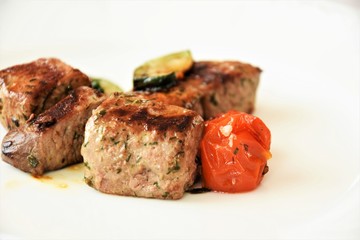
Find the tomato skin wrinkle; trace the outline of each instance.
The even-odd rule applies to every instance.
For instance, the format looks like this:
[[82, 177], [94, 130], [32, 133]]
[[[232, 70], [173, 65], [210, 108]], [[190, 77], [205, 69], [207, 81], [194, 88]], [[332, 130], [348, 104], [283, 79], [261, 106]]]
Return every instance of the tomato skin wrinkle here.
[[267, 160], [271, 158], [270, 148], [271, 140], [271, 133], [261, 119], [252, 115], [246, 113], [235, 111], [229, 111], [229, 112], [206, 122], [203, 138], [200, 145], [200, 149], [203, 183], [204, 187], [220, 192], [228, 192], [232, 193], [248, 191], [255, 189], [261, 182], [265, 173], [268, 171]]

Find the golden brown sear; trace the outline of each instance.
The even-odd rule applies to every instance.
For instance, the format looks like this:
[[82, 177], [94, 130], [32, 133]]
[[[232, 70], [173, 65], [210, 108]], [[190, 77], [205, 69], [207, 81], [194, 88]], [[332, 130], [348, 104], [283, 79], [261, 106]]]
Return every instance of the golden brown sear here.
[[121, 195], [166, 199], [180, 199], [184, 193], [194, 182], [197, 166], [195, 160], [204, 125], [203, 120], [199, 114], [193, 111], [176, 106], [142, 98], [133, 94], [121, 94], [115, 93], [107, 99], [95, 110], [86, 125], [84, 142], [81, 151], [84, 158], [85, 170], [85, 180], [87, 184], [102, 192]]
[[184, 79], [179, 81], [177, 85], [169, 89], [159, 92], [148, 92], [138, 91], [134, 93], [145, 98], [190, 109], [196, 111], [205, 119], [209, 119], [219, 114], [232, 110], [236, 110], [250, 113], [253, 111], [255, 103], [255, 96], [261, 71], [260, 69], [249, 64], [243, 63], [236, 61], [202, 61], [195, 62], [191, 70], [186, 74]]
[[0, 122], [8, 129], [12, 129], [23, 125], [32, 115], [36, 116], [52, 106], [67, 95], [70, 91], [80, 86], [90, 86], [90, 81], [87, 76], [77, 69], [75, 69], [56, 58], [42, 58], [29, 63], [13, 66], [0, 71], [0, 109], [1, 113]]
[[2, 142], [1, 156], [4, 161], [23, 171], [31, 173], [34, 175], [42, 175], [44, 172], [58, 169], [71, 164], [77, 163], [82, 161], [82, 157], [80, 153], [80, 149], [83, 142], [85, 125], [93, 110], [104, 100], [104, 96], [96, 90], [86, 86], [82, 86], [72, 91], [69, 95], [47, 110], [30, 120], [20, 127], [10, 130], [5, 136]]

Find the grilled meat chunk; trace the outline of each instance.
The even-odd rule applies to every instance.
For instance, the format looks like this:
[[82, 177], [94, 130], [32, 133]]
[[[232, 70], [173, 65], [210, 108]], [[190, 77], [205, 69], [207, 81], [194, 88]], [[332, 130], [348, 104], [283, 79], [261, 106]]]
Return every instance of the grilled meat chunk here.
[[250, 113], [254, 110], [256, 93], [257, 87], [258, 87], [261, 70], [248, 64], [235, 61], [211, 62], [204, 62], [196, 62], [192, 70], [188, 76], [188, 84], [199, 87], [198, 88], [201, 92], [202, 98], [201, 100], [204, 113], [203, 112], [204, 119], [209, 119], [219, 114], [234, 110]]
[[77, 69], [71, 67], [58, 59], [52, 58], [42, 58], [26, 64], [17, 65], [0, 71], [0, 121], [6, 128], [11, 129], [21, 126], [29, 119], [32, 114], [37, 115], [54, 105], [68, 94], [70, 90], [75, 89], [80, 86], [90, 86], [90, 81], [88, 77]]
[[195, 111], [203, 117], [203, 108], [201, 104], [202, 94], [199, 88], [195, 85], [190, 84], [186, 81], [179, 81], [179, 84], [165, 91], [154, 92], [144, 91], [134, 91], [133, 94], [143, 98], [160, 102], [181, 107]]
[[84, 139], [85, 123], [91, 115], [92, 110], [98, 106], [104, 99], [101, 93], [89, 87], [84, 86], [76, 89], [55, 105], [20, 127], [9, 131], [2, 141], [2, 159], [6, 162], [23, 171], [32, 173], [34, 175], [42, 175], [45, 171], [55, 170], [71, 164], [77, 163], [82, 161], [82, 157], [80, 153], [80, 149]]
[[193, 184], [197, 168], [195, 159], [203, 128], [203, 119], [196, 112], [179, 107], [141, 98], [133, 94], [125, 94], [115, 93], [101, 104], [93, 113], [86, 125], [85, 138], [81, 151], [84, 158], [85, 170], [85, 180], [87, 184], [102, 192], [121, 195], [166, 199], [178, 199], [182, 197], [185, 191]]
[[236, 110], [251, 113], [254, 108], [256, 91], [259, 81], [261, 70], [248, 64], [235, 61], [224, 61], [220, 62], [208, 61], [202, 61], [200, 62], [195, 62], [192, 68], [178, 84], [170, 89], [162, 92], [137, 92], [136, 95], [141, 95], [148, 99], [152, 99], [166, 103], [183, 107], [196, 111], [205, 119], [209, 119], [219, 114], [232, 110]]

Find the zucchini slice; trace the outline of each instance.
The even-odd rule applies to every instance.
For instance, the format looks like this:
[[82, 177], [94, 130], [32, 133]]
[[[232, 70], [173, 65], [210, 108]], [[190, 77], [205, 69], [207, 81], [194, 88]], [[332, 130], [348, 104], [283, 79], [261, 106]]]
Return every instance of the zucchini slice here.
[[192, 67], [193, 63], [193, 59], [190, 51], [187, 50], [162, 56], [158, 58], [148, 61], [142, 65], [135, 69], [134, 74], [133, 80], [134, 84], [134, 90], [149, 90], [156, 91], [168, 88], [176, 84], [176, 80], [183, 78], [184, 74]]
[[151, 77], [134, 79], [133, 83], [134, 85], [134, 90], [156, 91], [167, 89], [175, 85], [176, 85], [177, 81], [176, 76], [174, 72], [172, 72], [172, 73], [164, 75], [160, 75]]
[[113, 83], [107, 80], [100, 78], [90, 78], [91, 80], [91, 84], [92, 88], [99, 90], [101, 92], [107, 94], [105, 95], [109, 95], [114, 92], [121, 92], [123, 91], [120, 87]]

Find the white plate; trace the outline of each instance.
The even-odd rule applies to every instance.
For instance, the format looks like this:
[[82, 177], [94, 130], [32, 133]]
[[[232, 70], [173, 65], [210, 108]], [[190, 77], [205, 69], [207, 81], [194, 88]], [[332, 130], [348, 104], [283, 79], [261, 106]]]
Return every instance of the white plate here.
[[[0, 162], [0, 239], [243, 239], [356, 239], [360, 238], [359, 193], [359, 95], [360, 37], [359, 8], [354, 1], [346, 1], [349, 5], [331, 1], [315, 2], [268, 2], [264, 1], [194, 2], [133, 2], [33, 1], [15, 2], [5, 1], [0, 3], [0, 69], [46, 56], [55, 56], [93, 76], [105, 77], [115, 81], [126, 89], [130, 88], [132, 70], [147, 59], [178, 50], [191, 49], [195, 59], [237, 59], [260, 66], [263, 70], [255, 114], [262, 118], [272, 132], [272, 158], [269, 162], [270, 170], [259, 187], [255, 191], [239, 194], [210, 193], [195, 195], [187, 194], [180, 201], [170, 201], [114, 196], [100, 193], [84, 184], [81, 164], [47, 174], [47, 178], [36, 179], [4, 163]], [[1, 138], [6, 131], [1, 128]]]

